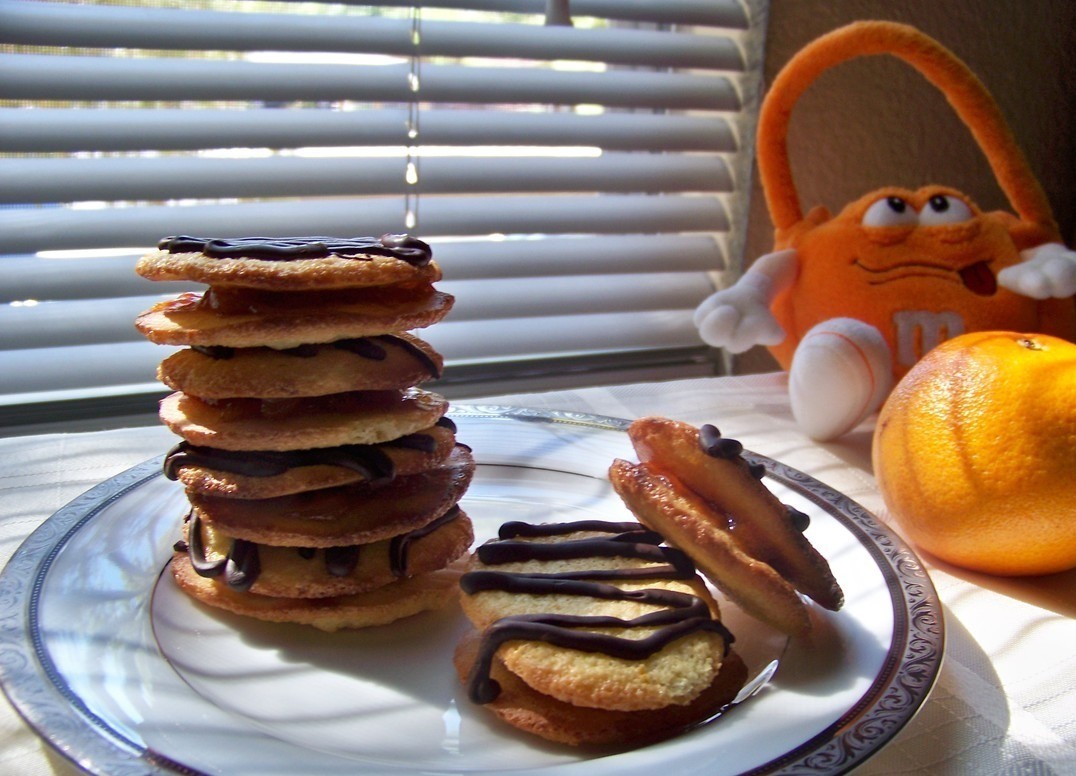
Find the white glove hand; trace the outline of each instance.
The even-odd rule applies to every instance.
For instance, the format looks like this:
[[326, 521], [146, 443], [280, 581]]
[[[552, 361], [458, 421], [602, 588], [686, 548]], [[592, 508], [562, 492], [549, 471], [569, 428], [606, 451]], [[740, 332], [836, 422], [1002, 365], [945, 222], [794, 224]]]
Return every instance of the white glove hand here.
[[1076, 294], [1076, 252], [1059, 243], [1047, 243], [1021, 252], [1022, 262], [1002, 270], [998, 273], [997, 280], [1000, 285], [1018, 294], [1035, 299], [1065, 298]]
[[796, 252], [789, 249], [762, 256], [732, 287], [711, 294], [696, 309], [693, 319], [703, 341], [714, 347], [723, 348], [734, 354], [743, 352], [756, 345], [775, 345], [784, 340], [786, 334], [770, 310], [770, 304], [776, 294], [790, 283], [796, 272]]
[[711, 346], [725, 349], [732, 353], [741, 353], [756, 345], [775, 345], [784, 339], [785, 333], [770, 311], [765, 292], [749, 283], [741, 281], [729, 288], [716, 292], [703, 301], [696, 310], [693, 319], [702, 339]]

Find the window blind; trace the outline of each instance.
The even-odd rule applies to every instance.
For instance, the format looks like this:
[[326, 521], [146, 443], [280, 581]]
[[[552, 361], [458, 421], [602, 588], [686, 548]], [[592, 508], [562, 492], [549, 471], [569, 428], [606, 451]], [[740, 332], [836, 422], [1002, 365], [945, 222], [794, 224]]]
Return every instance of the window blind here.
[[153, 371], [168, 350], [142, 340], [133, 327], [134, 316], [161, 298], [199, 286], [145, 282], [132, 271], [138, 256], [162, 237], [180, 233], [220, 237], [322, 234], [354, 236], [406, 231], [430, 243], [457, 306], [445, 321], [420, 333], [445, 355], [447, 369], [438, 389], [450, 396], [714, 372], [720, 361], [699, 341], [690, 312], [714, 287], [715, 273], [737, 265], [749, 167], [759, 70], [765, 0], [443, 0], [414, 7], [409, 3], [225, 2], [221, 0], [73, 3], [39, 0], [6, 0], [0, 11], [0, 423], [151, 409], [164, 391]]

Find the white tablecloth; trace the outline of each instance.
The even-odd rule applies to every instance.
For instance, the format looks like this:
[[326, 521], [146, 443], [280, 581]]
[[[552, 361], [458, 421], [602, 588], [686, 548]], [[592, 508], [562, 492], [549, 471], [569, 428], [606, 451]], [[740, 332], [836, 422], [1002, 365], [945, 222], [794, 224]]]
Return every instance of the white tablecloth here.
[[[927, 703], [892, 743], [857, 769], [856, 774], [1037, 774], [1076, 775], [1076, 571], [1037, 579], [1010, 580], [988, 577], [946, 567], [923, 557], [945, 608], [946, 646], [941, 675]], [[870, 467], [870, 421], [837, 443], [815, 445], [798, 431], [790, 416], [784, 374], [701, 379], [488, 398], [473, 402], [588, 412], [626, 418], [659, 414], [697, 424], [713, 423], [749, 448], [807, 473], [852, 498], [888, 522]], [[0, 565], [5, 563], [26, 535], [57, 509], [92, 486], [137, 463], [163, 452], [176, 441], [164, 428], [154, 427], [79, 434], [0, 438]], [[75, 771], [29, 730], [5, 701], [0, 702], [0, 774], [67, 774]]]

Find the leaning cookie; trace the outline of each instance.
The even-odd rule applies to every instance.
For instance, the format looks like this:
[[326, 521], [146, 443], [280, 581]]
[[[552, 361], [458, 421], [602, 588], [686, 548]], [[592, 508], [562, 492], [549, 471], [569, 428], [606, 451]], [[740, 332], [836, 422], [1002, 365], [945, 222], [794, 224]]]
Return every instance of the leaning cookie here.
[[327, 631], [384, 625], [426, 611], [440, 609], [453, 604], [457, 598], [461, 568], [454, 564], [430, 573], [399, 580], [365, 593], [317, 598], [281, 598], [234, 591], [217, 580], [200, 576], [193, 570], [186, 552], [175, 552], [170, 565], [174, 579], [184, 592], [204, 604], [240, 615], [270, 622], [303, 624]]
[[183, 525], [183, 541], [176, 545], [178, 550], [186, 550], [190, 565], [199, 576], [216, 580], [233, 590], [274, 597], [297, 598], [314, 598], [355, 594], [369, 591], [399, 580], [432, 572], [447, 566], [466, 552], [473, 540], [473, 527], [467, 515], [455, 506], [427, 525], [383, 540], [366, 544], [319, 548], [307, 547], [280, 547], [249, 542], [229, 536], [210, 524], [205, 526], [193, 511]]
[[770, 566], [747, 555], [734, 540], [729, 531], [718, 527], [719, 515], [715, 515], [711, 506], [676, 480], [673, 476], [644, 464], [636, 464], [617, 458], [608, 470], [611, 483], [626, 505], [640, 522], [666, 537], [669, 543], [687, 553], [711, 582], [750, 615], [790, 635], [806, 635], [812, 627], [806, 605], [789, 583]]
[[178, 351], [162, 361], [158, 368], [157, 378], [171, 389], [206, 399], [241, 397], [276, 398], [315, 396], [361, 390], [389, 390], [416, 386], [441, 376], [444, 359], [429, 345], [411, 334], [401, 333], [335, 341], [280, 350], [266, 347], [251, 348], [193, 347]]
[[629, 428], [629, 436], [641, 461], [653, 468], [669, 473], [713, 507], [713, 514], [722, 516], [717, 526], [727, 526], [730, 517], [735, 527], [726, 532], [748, 555], [769, 565], [798, 590], [825, 608], [836, 611], [842, 607], [843, 594], [826, 560], [808, 541], [795, 517], [806, 518], [783, 504], [760, 479], [762, 471], [748, 463], [742, 455], [743, 447], [738, 441], [721, 436], [716, 427], [707, 424], [698, 429], [685, 423], [657, 416], [635, 420]]
[[234, 451], [195, 446], [182, 440], [165, 455], [163, 471], [167, 478], [181, 482], [188, 490], [211, 496], [245, 499], [265, 499], [362, 482], [386, 482], [397, 476], [404, 476], [429, 470], [445, 462], [456, 445], [454, 424], [445, 416], [434, 425], [411, 434], [374, 445], [357, 445], [277, 451]]
[[151, 280], [186, 280], [204, 283], [292, 291], [385, 285], [404, 282], [436, 282], [441, 276], [429, 246], [420, 240], [405, 235], [385, 235], [379, 238], [363, 237], [353, 238], [305, 237], [277, 238], [204, 238], [184, 236], [165, 238], [158, 243], [157, 250], [146, 255], [135, 266], [139, 274]]

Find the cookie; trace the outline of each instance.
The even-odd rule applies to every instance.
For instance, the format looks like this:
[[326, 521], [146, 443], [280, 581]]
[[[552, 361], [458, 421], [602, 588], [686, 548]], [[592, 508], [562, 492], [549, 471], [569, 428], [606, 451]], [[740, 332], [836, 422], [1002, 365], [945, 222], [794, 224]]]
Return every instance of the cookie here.
[[186, 552], [175, 552], [170, 564], [173, 577], [182, 591], [204, 604], [240, 615], [272, 622], [309, 625], [325, 631], [334, 631], [345, 628], [362, 628], [383, 625], [426, 611], [440, 609], [453, 604], [458, 596], [458, 584], [462, 569], [455, 564], [427, 574], [406, 578], [364, 593], [317, 598], [287, 598], [266, 596], [232, 590], [217, 580], [200, 576], [192, 569]]
[[176, 434], [194, 445], [235, 451], [256, 450], [278, 451], [357, 444], [377, 444], [417, 432], [434, 424], [447, 411], [448, 403], [441, 395], [415, 388], [402, 391], [352, 392], [327, 396], [286, 399], [266, 399], [242, 398], [206, 401], [181, 392], [173, 393], [161, 401], [159, 418]]
[[[796, 520], [798, 516], [779, 500], [760, 479], [761, 470], [749, 464], [742, 456], [742, 444], [724, 437], [710, 424], [697, 429], [688, 424], [664, 418], [651, 417], [634, 421], [627, 431], [640, 460], [657, 469], [670, 474], [710, 504], [716, 513], [730, 518], [734, 527], [728, 533], [747, 555], [769, 564], [796, 589], [827, 609], [839, 610], [843, 602], [843, 593], [824, 557], [810, 544]], [[718, 526], [730, 524], [726, 518]]]
[[277, 451], [234, 451], [194, 446], [183, 440], [165, 455], [163, 470], [167, 478], [179, 481], [189, 490], [213, 496], [252, 499], [263, 499], [361, 482], [379, 482], [429, 469], [445, 461], [455, 446], [455, 426], [446, 416], [434, 425], [405, 436], [374, 445], [346, 445], [335, 447]]
[[353, 338], [369, 337], [428, 327], [444, 318], [452, 309], [454, 298], [429, 286], [366, 289], [340, 294], [329, 292], [308, 294], [299, 305], [296, 294], [259, 292], [225, 293], [223, 289], [212, 288], [203, 294], [189, 292], [158, 303], [136, 317], [135, 326], [150, 341], [162, 345], [250, 348], [263, 346], [283, 349]]
[[615, 490], [640, 522], [666, 537], [669, 543], [687, 553], [711, 582], [749, 614], [790, 635], [806, 635], [811, 627], [806, 605], [789, 583], [770, 566], [747, 555], [730, 535], [725, 517], [669, 474], [652, 468], [647, 464], [636, 464], [618, 458], [610, 467], [609, 476]]
[[[496, 658], [491, 665], [490, 673], [500, 690], [496, 698], [485, 704], [486, 708], [509, 725], [548, 740], [573, 746], [614, 746], [650, 744], [672, 736], [710, 720], [733, 701], [747, 679], [747, 669], [739, 655], [733, 649], [724, 658], [720, 671], [712, 683], [688, 704], [667, 706], [656, 710], [616, 711], [575, 706], [537, 692], [509, 670]], [[462, 638], [454, 654], [454, 666], [464, 682], [476, 659], [481, 645], [481, 634], [473, 629]]]
[[418, 385], [442, 376], [443, 359], [431, 346], [413, 335], [403, 333], [341, 340], [280, 350], [272, 348], [191, 347], [174, 353], [159, 363], [157, 378], [171, 389], [207, 399], [242, 397], [277, 398], [315, 396], [361, 390], [381, 390], [400, 389]]
[[461, 580], [461, 603], [467, 617], [481, 634], [481, 642], [466, 677], [469, 698], [478, 703], [493, 702], [502, 690], [490, 673], [495, 659], [536, 693], [579, 708], [631, 712], [689, 705], [713, 684], [718, 675], [732, 637], [719, 620], [717, 605], [684, 553], [661, 545], [662, 538], [635, 523], [584, 522], [538, 526], [510, 522], [501, 528], [500, 538], [480, 546], [473, 556], [470, 569]]
[[201, 576], [215, 579], [233, 590], [274, 597], [311, 598], [346, 595], [370, 591], [400, 579], [428, 573], [446, 567], [466, 552], [473, 540], [473, 529], [470, 519], [457, 506], [423, 527], [373, 543], [323, 548], [281, 547], [247, 542], [230, 536], [192, 516], [185, 522], [181, 549], [185, 547], [191, 568]]
[[384, 484], [361, 484], [341, 486], [268, 499], [250, 500], [209, 496], [188, 491], [188, 499], [197, 518], [233, 537], [257, 543], [296, 547], [327, 547], [370, 543], [426, 526], [456, 504], [469, 486], [476, 465], [468, 448], [457, 446], [443, 465], [416, 474], [397, 477]]
[[136, 265], [136, 273], [152, 280], [185, 280], [214, 285], [235, 285], [254, 288], [295, 291], [385, 285], [402, 282], [436, 282], [441, 276], [428, 245], [417, 239], [400, 235], [385, 235], [379, 238], [339, 238], [321, 237], [212, 239], [183, 236], [166, 238], [159, 242], [157, 250], [146, 255]]

